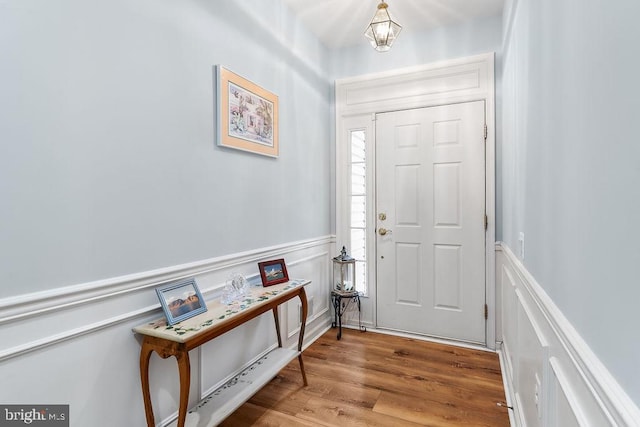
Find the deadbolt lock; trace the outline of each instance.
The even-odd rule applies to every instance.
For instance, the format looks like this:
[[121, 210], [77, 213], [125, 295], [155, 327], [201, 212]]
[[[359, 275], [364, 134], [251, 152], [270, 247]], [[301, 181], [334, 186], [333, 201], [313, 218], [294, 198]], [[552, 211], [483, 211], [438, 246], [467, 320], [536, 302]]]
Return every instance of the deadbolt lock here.
[[382, 221], [386, 220], [387, 216], [386, 217], [386, 213], [379, 213], [378, 218]]

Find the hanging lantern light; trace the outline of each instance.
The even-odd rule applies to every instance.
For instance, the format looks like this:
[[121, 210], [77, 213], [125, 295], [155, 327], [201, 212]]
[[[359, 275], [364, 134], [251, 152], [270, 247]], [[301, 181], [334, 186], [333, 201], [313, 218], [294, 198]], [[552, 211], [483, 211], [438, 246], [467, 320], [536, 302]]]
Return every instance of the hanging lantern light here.
[[388, 51], [400, 32], [402, 28], [401, 26], [392, 20], [388, 12], [388, 5], [383, 1], [377, 6], [377, 10], [371, 22], [365, 31], [365, 35], [369, 40], [372, 46], [376, 50], [379, 52], [384, 52]]

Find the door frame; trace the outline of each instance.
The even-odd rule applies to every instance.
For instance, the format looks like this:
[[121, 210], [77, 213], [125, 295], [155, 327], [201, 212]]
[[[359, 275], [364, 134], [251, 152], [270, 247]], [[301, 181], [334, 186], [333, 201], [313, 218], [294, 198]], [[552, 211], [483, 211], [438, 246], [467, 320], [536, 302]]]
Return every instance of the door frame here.
[[[347, 197], [348, 167], [349, 154], [348, 135], [356, 123], [361, 129], [368, 120], [368, 139], [374, 143], [366, 145], [375, 151], [374, 120], [377, 113], [484, 100], [487, 129], [485, 147], [485, 208], [488, 221], [485, 236], [485, 289], [488, 314], [486, 325], [486, 348], [496, 350], [496, 339], [497, 307], [495, 273], [495, 242], [496, 224], [495, 187], [495, 73], [494, 69], [495, 53], [485, 54], [378, 73], [337, 80], [335, 84], [336, 120], [336, 144], [335, 148], [336, 162], [335, 201], [336, 211], [336, 247], [347, 245], [349, 240], [349, 221]], [[369, 250], [368, 275], [369, 295], [362, 298], [362, 317], [366, 326], [376, 328], [376, 302], [375, 263], [370, 262], [376, 259], [375, 247]], [[370, 157], [375, 157], [375, 152], [370, 152], [368, 156], [368, 166]], [[368, 170], [369, 176], [375, 176], [375, 170]]]

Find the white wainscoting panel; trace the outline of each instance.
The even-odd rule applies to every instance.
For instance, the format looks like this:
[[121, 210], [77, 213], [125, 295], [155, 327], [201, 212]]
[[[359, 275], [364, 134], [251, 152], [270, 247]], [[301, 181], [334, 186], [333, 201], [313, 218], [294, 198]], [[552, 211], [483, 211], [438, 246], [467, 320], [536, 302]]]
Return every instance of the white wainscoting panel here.
[[506, 244], [497, 244], [496, 249], [496, 271], [498, 296], [501, 302], [500, 323], [497, 327], [499, 340], [502, 336], [501, 349], [504, 375], [510, 400], [514, 407], [513, 419], [517, 426], [537, 427], [608, 426], [640, 426], [640, 410], [619, 385], [561, 312]]
[[[0, 377], [4, 386], [0, 388], [0, 402], [7, 404], [70, 404], [71, 426], [146, 426], [139, 374], [140, 338], [131, 332], [133, 327], [163, 316], [154, 288], [163, 284], [186, 277], [194, 277], [206, 301], [219, 298], [228, 276], [235, 272], [243, 274], [253, 281], [259, 281], [257, 262], [284, 257], [290, 278], [305, 278], [313, 282], [305, 288], [310, 302], [305, 335], [305, 347], [330, 327], [330, 288], [331, 254], [335, 252], [335, 236], [324, 236], [318, 238], [295, 242], [157, 270], [32, 294], [0, 299]], [[191, 385], [190, 400], [194, 403], [277, 345], [273, 313], [269, 312], [191, 352]], [[150, 363], [151, 392], [156, 422], [164, 426], [177, 416], [179, 389], [177, 364], [174, 358], [162, 359], [154, 353]], [[297, 345], [300, 322], [299, 300], [294, 300], [280, 307], [279, 315], [284, 347], [293, 347]]]

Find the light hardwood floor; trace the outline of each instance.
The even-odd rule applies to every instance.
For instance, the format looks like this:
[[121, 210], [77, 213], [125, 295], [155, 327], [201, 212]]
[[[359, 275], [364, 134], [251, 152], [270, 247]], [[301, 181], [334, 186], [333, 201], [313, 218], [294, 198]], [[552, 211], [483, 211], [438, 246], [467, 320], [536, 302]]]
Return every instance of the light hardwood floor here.
[[289, 365], [266, 386], [228, 418], [221, 426], [460, 426], [510, 426], [507, 409], [495, 404], [506, 401], [497, 354], [376, 333], [344, 329], [341, 342], [336, 340], [336, 331], [331, 329], [304, 351], [303, 358], [309, 383], [308, 387], [303, 387], [297, 359]]

